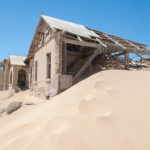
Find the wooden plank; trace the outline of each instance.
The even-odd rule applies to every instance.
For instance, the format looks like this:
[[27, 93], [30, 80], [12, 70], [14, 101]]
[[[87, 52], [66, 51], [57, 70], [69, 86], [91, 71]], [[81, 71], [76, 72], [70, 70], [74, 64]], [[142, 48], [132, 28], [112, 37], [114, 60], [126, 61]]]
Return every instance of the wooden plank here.
[[128, 69], [129, 67], [129, 53], [125, 53], [125, 62], [124, 66], [125, 64], [125, 69]]
[[68, 44], [78, 45], [82, 46], [91, 47], [97, 48], [101, 48], [101, 45], [99, 44], [92, 43], [88, 42], [80, 41], [69, 39], [63, 38], [63, 41]]
[[140, 50], [132, 48], [128, 49], [127, 48], [127, 52], [129, 52], [137, 54], [141, 54], [150, 55], [150, 51], [148, 50], [141, 50], [140, 48]]
[[107, 45], [103, 43], [100, 39], [96, 38], [96, 39], [102, 46], [106, 48], [107, 46]]
[[101, 52], [99, 48], [95, 50], [93, 54], [94, 55], [91, 55], [87, 61], [78, 72], [75, 76], [73, 80], [74, 81], [76, 81], [83, 73], [91, 63], [97, 55], [102, 53], [102, 50]]
[[63, 73], [66, 74], [67, 72], [67, 47], [66, 43], [63, 42]]
[[114, 44], [107, 42], [106, 41], [107, 46], [108, 46], [106, 50], [107, 52], [107, 50], [112, 51], [117, 51], [128, 52], [137, 54], [141, 54], [150, 55], [150, 51], [148, 50], [143, 50], [141, 49], [139, 50], [135, 48], [128, 48], [124, 49]]
[[78, 38], [78, 40], [82, 42], [83, 41], [81, 37], [80, 36], [76, 37]]
[[103, 34], [104, 36], [108, 38], [108, 39], [112, 41], [117, 45], [123, 48], [124, 49], [126, 49], [126, 47], [125, 47], [117, 41], [112, 38], [108, 35], [104, 33]]
[[150, 46], [146, 46], [145, 48], [150, 49]]
[[120, 52], [120, 53], [112, 55], [116, 57], [117, 57], [125, 54], [125, 52]]
[[141, 49], [138, 47], [138, 46], [127, 40], [125, 40], [127, 43], [136, 48], [139, 50]]

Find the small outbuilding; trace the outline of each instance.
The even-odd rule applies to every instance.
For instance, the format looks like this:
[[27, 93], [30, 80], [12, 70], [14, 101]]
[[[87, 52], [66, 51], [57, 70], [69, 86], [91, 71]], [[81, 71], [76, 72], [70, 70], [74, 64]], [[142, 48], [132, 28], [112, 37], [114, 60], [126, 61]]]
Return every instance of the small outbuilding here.
[[14, 90], [16, 88], [21, 88], [19, 89], [23, 90], [28, 88], [28, 72], [26, 64], [24, 62], [26, 58], [27, 57], [19, 56], [11, 56], [13, 55], [9, 56], [9, 58], [4, 60], [4, 61], [0, 63], [0, 90]]

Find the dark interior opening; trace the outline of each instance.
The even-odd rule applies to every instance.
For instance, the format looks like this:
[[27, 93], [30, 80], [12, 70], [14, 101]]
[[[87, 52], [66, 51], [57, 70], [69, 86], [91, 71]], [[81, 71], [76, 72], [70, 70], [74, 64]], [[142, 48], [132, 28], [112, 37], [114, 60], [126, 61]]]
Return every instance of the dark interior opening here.
[[24, 69], [20, 69], [18, 73], [18, 85], [21, 90], [22, 88], [22, 90], [26, 88], [26, 71]]

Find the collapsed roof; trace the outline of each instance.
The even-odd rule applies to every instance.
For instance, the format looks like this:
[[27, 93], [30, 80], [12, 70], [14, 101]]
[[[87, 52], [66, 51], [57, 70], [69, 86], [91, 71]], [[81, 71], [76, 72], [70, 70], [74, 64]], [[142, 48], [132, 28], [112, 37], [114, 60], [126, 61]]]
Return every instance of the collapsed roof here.
[[96, 38], [100, 37], [93, 31], [88, 29], [84, 26], [79, 24], [76, 24], [71, 22], [58, 19], [46, 16], [41, 16], [44, 21], [48, 24], [50, 28], [53, 28], [68, 32], [82, 37], [86, 37], [88, 38], [93, 37], [98, 37]]
[[[69, 33], [77, 38], [73, 38], [74, 42], [76, 39], [79, 43], [79, 45], [86, 41], [88, 47], [89, 44], [87, 43], [94, 43], [97, 47], [101, 46], [105, 49], [114, 51], [116, 50], [120, 50], [125, 52], [129, 52], [139, 54], [146, 54], [150, 55], [150, 51], [147, 49], [147, 45], [136, 42], [129, 40], [124, 39], [120, 37], [108, 34], [107, 33], [91, 29], [79, 24], [77, 24], [67, 21], [46, 16], [43, 16], [42, 14], [39, 25], [40, 27], [40, 23], [43, 21], [53, 30], [58, 30], [63, 32], [64, 33]], [[34, 53], [36, 45], [34, 44], [36, 43], [35, 40], [37, 40], [37, 34], [36, 32], [35, 34], [29, 51], [28, 57], [32, 57], [31, 52]], [[38, 26], [36, 31], [37, 32], [38, 32]]]

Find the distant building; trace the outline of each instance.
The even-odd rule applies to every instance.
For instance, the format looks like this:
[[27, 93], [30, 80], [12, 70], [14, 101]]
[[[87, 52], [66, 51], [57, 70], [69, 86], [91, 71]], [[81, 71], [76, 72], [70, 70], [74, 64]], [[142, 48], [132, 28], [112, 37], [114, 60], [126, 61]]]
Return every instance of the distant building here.
[[[47, 96], [51, 96], [63, 91], [79, 81], [92, 74], [114, 64], [118, 67], [120, 62], [124, 64], [124, 68], [129, 69], [129, 53], [142, 54], [146, 54], [150, 55], [150, 51], [146, 50], [146, 45], [128, 40], [112, 35], [99, 31], [93, 30], [82, 25], [77, 24], [70, 22], [46, 16], [41, 16], [41, 18], [32, 41], [27, 58], [25, 62], [28, 66], [29, 73], [30, 78], [29, 83], [31, 89], [38, 94], [43, 94]], [[123, 62], [118, 59], [121, 56], [123, 56]], [[112, 64], [107, 65], [108, 61]]]
[[16, 88], [17, 87], [23, 90], [24, 89], [28, 88], [28, 72], [25, 62], [24, 64], [24, 59], [25, 61], [26, 57], [18, 56], [9, 56], [9, 58], [4, 60], [3, 62], [0, 62], [0, 90], [12, 90]]
[[0, 91], [2, 91], [4, 87], [3, 88], [4, 84], [4, 74], [5, 66], [5, 62], [0, 62]]

